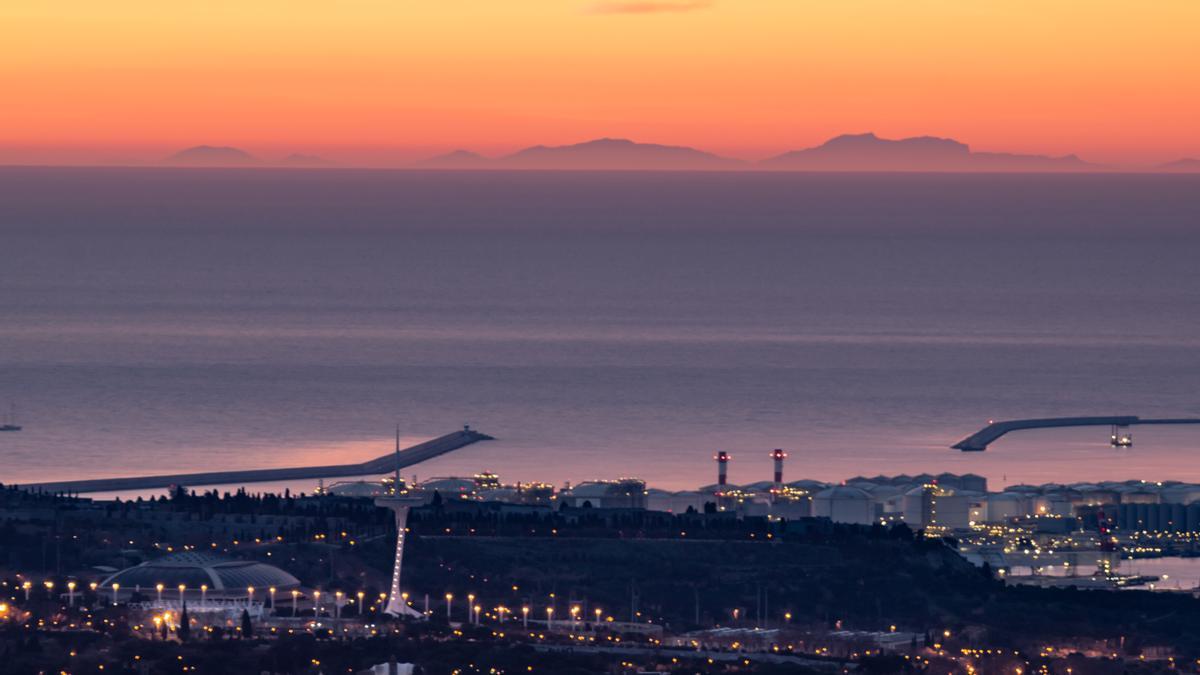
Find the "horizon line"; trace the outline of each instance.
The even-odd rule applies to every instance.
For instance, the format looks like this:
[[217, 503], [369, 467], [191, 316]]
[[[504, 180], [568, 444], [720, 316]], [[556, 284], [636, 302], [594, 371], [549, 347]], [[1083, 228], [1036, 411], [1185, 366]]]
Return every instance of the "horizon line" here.
[[1008, 175], [1162, 175], [1186, 176], [1200, 174], [1200, 169], [1174, 169], [1161, 165], [1089, 165], [1081, 168], [1019, 169], [853, 168], [805, 168], [760, 166], [749, 161], [738, 165], [712, 168], [678, 166], [670, 168], [625, 166], [613, 167], [578, 167], [560, 166], [538, 167], [505, 166], [451, 167], [424, 166], [418, 161], [401, 164], [367, 164], [331, 162], [319, 165], [299, 165], [264, 161], [239, 164], [203, 164], [173, 163], [166, 161], [138, 163], [132, 162], [0, 162], [0, 169], [102, 169], [212, 171], [329, 171], [411, 172], [416, 173], [685, 173], [708, 174], [817, 174], [830, 175], [847, 174]]
[[[1169, 159], [1095, 162], [1083, 159], [1078, 152], [1045, 155], [1037, 151], [1005, 150], [980, 150], [954, 137], [922, 134], [888, 138], [869, 132], [835, 134], [818, 143], [749, 158], [719, 154], [692, 145], [636, 140], [620, 135], [598, 135], [581, 140], [554, 144], [540, 142], [485, 154], [467, 149], [467, 143], [455, 146], [318, 146], [321, 150], [296, 149], [292, 144], [268, 144], [251, 153], [235, 143], [198, 143], [172, 150], [169, 143], [137, 144], [122, 146], [0, 146], [0, 152], [23, 157], [0, 161], [0, 166], [216, 168], [383, 169], [465, 170], [482, 171], [544, 170], [553, 171], [744, 171], [846, 173], [1188, 173], [1200, 172], [1200, 154], [1173, 153]], [[791, 155], [821, 150], [841, 139], [863, 139], [880, 143], [879, 147], [915, 141], [938, 142], [962, 146], [963, 158], [933, 158], [833, 157], [828, 160], [841, 166], [788, 167], [770, 164]], [[639, 168], [639, 157], [614, 160], [607, 166], [587, 166], [588, 160], [574, 159], [578, 166], [552, 160], [541, 167], [517, 166], [501, 164], [531, 150], [565, 150], [604, 143], [626, 144], [637, 150], [659, 149], [695, 153], [701, 157], [670, 159], [670, 168]], [[1031, 169], [959, 166], [949, 164], [940, 169], [930, 164], [989, 158], [1006, 157], [1013, 161], [1075, 161], [1080, 164]], [[430, 164], [459, 154], [480, 166], [434, 166]], [[364, 153], [394, 152], [407, 148], [407, 157], [364, 159]], [[358, 155], [349, 161], [316, 154], [329, 150]], [[722, 162], [720, 166], [685, 166], [688, 161]], [[138, 156], [138, 148], [144, 153], [157, 152], [171, 153], [151, 158]], [[191, 159], [182, 155], [196, 151], [212, 154]], [[280, 155], [269, 159], [254, 154], [266, 152]], [[427, 154], [412, 156], [417, 147]], [[121, 151], [122, 147], [132, 150], [133, 157]], [[227, 152], [228, 160], [218, 156]]]

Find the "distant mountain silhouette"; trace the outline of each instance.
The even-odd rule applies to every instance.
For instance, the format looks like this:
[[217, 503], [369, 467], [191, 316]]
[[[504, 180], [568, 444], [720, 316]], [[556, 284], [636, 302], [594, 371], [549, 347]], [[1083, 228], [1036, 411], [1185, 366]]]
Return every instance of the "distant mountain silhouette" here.
[[[820, 146], [786, 153], [752, 164], [687, 147], [640, 143], [625, 139], [604, 138], [566, 146], [533, 146], [505, 156], [490, 158], [464, 149], [417, 162], [421, 168], [457, 169], [635, 170], [734, 170], [743, 168], [812, 171], [935, 171], [958, 172], [985, 171], [1010, 172], [1070, 172], [1100, 170], [1104, 167], [1086, 162], [1074, 155], [1058, 157], [996, 152], [974, 152], [965, 144], [953, 139], [927, 136], [893, 140], [867, 133], [836, 136]], [[1181, 162], [1175, 170], [1191, 170]]]
[[293, 153], [283, 158], [280, 163], [284, 165], [293, 166], [330, 166], [332, 162], [322, 157], [315, 155], [297, 153]]
[[200, 145], [182, 150], [169, 157], [168, 161], [172, 163], [200, 166], [233, 166], [253, 164], [258, 163], [258, 159], [246, 152], [237, 148], [229, 147]]
[[759, 166], [771, 169], [825, 171], [1077, 171], [1100, 168], [1072, 155], [1057, 157], [1003, 153], [972, 152], [968, 145], [952, 139], [925, 136], [893, 140], [880, 138], [872, 133], [838, 136], [817, 147], [789, 152], [760, 162]]
[[499, 162], [507, 166], [518, 168], [551, 169], [644, 169], [705, 170], [738, 168], [742, 162], [687, 147], [639, 143], [624, 139], [605, 138], [567, 146], [534, 146], [501, 158]]
[[1163, 164], [1158, 167], [1160, 170], [1183, 172], [1200, 172], [1200, 159], [1190, 158], [1185, 158]]
[[459, 169], [471, 169], [486, 168], [494, 161], [477, 153], [460, 149], [446, 154], [440, 155], [420, 161], [418, 165], [423, 167], [432, 168]]
[[420, 166], [437, 168], [579, 170], [712, 170], [741, 168], [743, 162], [722, 157], [688, 147], [638, 143], [625, 139], [604, 138], [566, 146], [534, 146], [493, 160], [468, 151], [461, 150], [420, 162]]

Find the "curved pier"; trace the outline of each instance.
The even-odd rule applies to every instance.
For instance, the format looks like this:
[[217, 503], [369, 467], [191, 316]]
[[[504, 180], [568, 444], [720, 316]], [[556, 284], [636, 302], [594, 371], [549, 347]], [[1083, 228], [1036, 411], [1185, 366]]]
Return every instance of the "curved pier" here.
[[1073, 417], [1026, 419], [992, 422], [982, 429], [950, 447], [964, 451], [985, 451], [988, 445], [1009, 432], [1026, 429], [1090, 426], [1102, 426], [1125, 427], [1136, 425], [1155, 425], [1200, 424], [1200, 418], [1151, 418], [1145, 419], [1134, 416], [1099, 416], [1095, 417]]
[[393, 472], [480, 441], [493, 440], [490, 436], [466, 428], [363, 463], [308, 467], [213, 472], [133, 477], [109, 478], [48, 482], [22, 485], [23, 489], [32, 491], [85, 493], [162, 488], [177, 485], [219, 485], [372, 475], [379, 475]]

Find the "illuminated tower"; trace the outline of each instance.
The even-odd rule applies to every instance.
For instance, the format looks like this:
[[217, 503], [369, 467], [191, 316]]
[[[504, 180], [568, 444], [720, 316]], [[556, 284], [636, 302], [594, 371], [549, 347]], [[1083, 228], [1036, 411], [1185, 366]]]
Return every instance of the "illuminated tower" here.
[[396, 429], [396, 463], [393, 495], [378, 498], [374, 501], [377, 506], [390, 509], [394, 512], [397, 531], [397, 541], [394, 559], [392, 581], [385, 612], [393, 616], [423, 617], [424, 615], [408, 606], [403, 597], [400, 585], [401, 581], [402, 562], [408, 513], [411, 507], [421, 505], [424, 500], [409, 496], [401, 488], [400, 463], [399, 427]]
[[777, 493], [782, 491], [783, 483], [783, 469], [784, 461], [788, 454], [781, 449], [776, 449], [771, 452], [771, 456], [774, 462], [773, 492]]
[[727, 466], [731, 456], [725, 451], [719, 451], [714, 458], [718, 465], [718, 483], [717, 494], [720, 495], [726, 493], [727, 483]]

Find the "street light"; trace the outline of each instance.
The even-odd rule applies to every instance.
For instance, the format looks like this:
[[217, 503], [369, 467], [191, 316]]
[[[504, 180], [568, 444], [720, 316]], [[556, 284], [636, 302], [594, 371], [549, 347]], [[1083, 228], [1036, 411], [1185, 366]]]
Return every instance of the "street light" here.
[[600, 623], [602, 613], [602, 609], [600, 608], [596, 608], [595, 607], [594, 612], [596, 619], [596, 624]]
[[179, 584], [178, 587], [180, 607], [182, 608], [184, 601], [184, 596], [186, 588], [186, 584]]
[[248, 586], [247, 589], [248, 598], [247, 605], [248, 607], [253, 604], [254, 594], [255, 590], [253, 586]]
[[449, 621], [451, 616], [451, 605], [453, 597], [453, 593], [445, 593], [447, 621]]
[[156, 588], [157, 598], [157, 602], [161, 607], [162, 601], [162, 593], [164, 589], [164, 584], [158, 583], [155, 588]]
[[474, 622], [477, 627], [480, 623], [480, 614], [482, 607], [477, 604], [474, 608], [475, 615]]
[[552, 623], [554, 611], [554, 607], [547, 607], [546, 611], [547, 613], [547, 630], [550, 630], [552, 627]]
[[297, 616], [297, 612], [299, 591], [297, 590], [291, 590], [292, 600], [292, 616], [295, 617]]
[[22, 585], [22, 589], [24, 590], [24, 594], [26, 603], [30, 602], [29, 601], [30, 595], [30, 591], [32, 587], [32, 583], [29, 581], [25, 581]]
[[270, 602], [272, 611], [274, 612], [276, 605], [276, 587], [270, 586], [268, 590], [270, 598]]
[[362, 616], [364, 607], [364, 601], [365, 593], [362, 591], [357, 591], [356, 595], [358, 603], [357, 608], [357, 612], [359, 616]]
[[467, 597], [468, 597], [468, 602], [467, 606], [468, 612], [468, 623], [473, 624], [475, 623], [472, 614], [475, 598], [476, 597], [473, 593], [469, 593]]
[[320, 600], [321, 592], [318, 590], [314, 590], [313, 594], [314, 602], [314, 617], [319, 617], [320, 607]]
[[75, 601], [75, 590], [77, 585], [75, 581], [68, 581], [67, 583], [69, 603], [69, 607], [74, 607]]
[[523, 618], [523, 628], [528, 629], [528, 616], [531, 609], [527, 606], [523, 606], [521, 610]]
[[120, 583], [112, 583], [111, 587], [112, 589], [113, 605], [118, 605], [118, 594], [120, 587]]
[[206, 595], [208, 587], [207, 584], [202, 584], [201, 587], [202, 601], [201, 603], [202, 611], [206, 610]]

